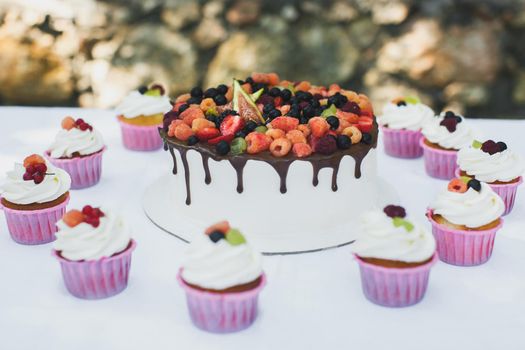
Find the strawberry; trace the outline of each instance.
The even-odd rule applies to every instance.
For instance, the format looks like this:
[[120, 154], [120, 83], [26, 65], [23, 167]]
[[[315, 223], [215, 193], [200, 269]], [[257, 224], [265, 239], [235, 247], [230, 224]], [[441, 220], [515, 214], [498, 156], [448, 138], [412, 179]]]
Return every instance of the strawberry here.
[[195, 107], [191, 106], [182, 112], [179, 117], [189, 126], [191, 126], [193, 121], [194, 120], [198, 118], [205, 118], [203, 111], [197, 106]]
[[193, 132], [197, 132], [205, 128], [214, 128], [216, 124], [204, 118], [196, 118], [198, 119], [194, 119], [191, 125]]
[[251, 154], [255, 154], [264, 151], [268, 150], [272, 141], [271, 137], [262, 133], [256, 132], [252, 132], [247, 135], [245, 139], [247, 143], [247, 153]]
[[359, 93], [358, 98], [359, 96], [359, 101], [357, 101], [361, 111], [360, 115], [363, 116], [367, 116], [371, 118], [373, 117], [373, 110], [372, 105], [369, 100], [365, 95]]
[[224, 119], [220, 125], [220, 130], [222, 135], [234, 135], [239, 131], [243, 129], [245, 125], [245, 121], [241, 116], [235, 115], [229, 115]]
[[299, 120], [297, 118], [282, 116], [276, 118], [269, 123], [271, 127], [276, 129], [280, 129], [286, 132], [293, 130], [297, 128], [299, 124]]
[[299, 158], [301, 158], [309, 156], [312, 152], [312, 148], [306, 143], [295, 143], [297, 144], [293, 144], [292, 150], [295, 155]]
[[229, 143], [233, 140], [234, 136], [234, 134], [230, 134], [232, 135], [222, 135], [208, 140], [208, 144], [210, 144], [215, 145], [221, 141], [225, 141]]
[[341, 110], [337, 110], [336, 115], [340, 120], [344, 120], [352, 124], [358, 123], [359, 115], [349, 112], [345, 112]]
[[197, 138], [202, 141], [206, 141], [217, 137], [220, 136], [220, 130], [214, 127], [208, 127], [200, 130], [196, 133]]
[[370, 133], [373, 127], [373, 119], [369, 117], [359, 117], [359, 118], [358, 122], [356, 126], [362, 131], [360, 132]]
[[327, 133], [330, 128], [330, 126], [326, 120], [325, 118], [319, 117], [314, 117], [309, 120], [308, 125], [310, 126], [311, 130], [313, 136], [319, 138], [323, 136]]

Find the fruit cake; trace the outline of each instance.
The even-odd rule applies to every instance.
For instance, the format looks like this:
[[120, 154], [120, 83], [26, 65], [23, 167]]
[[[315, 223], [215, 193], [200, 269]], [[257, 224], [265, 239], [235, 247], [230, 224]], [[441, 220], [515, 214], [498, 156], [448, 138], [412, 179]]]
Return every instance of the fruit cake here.
[[377, 195], [376, 177], [376, 150], [378, 131], [371, 103], [365, 95], [342, 89], [336, 83], [326, 87], [314, 85], [307, 81], [296, 82], [281, 80], [277, 74], [254, 73], [244, 80], [233, 79], [231, 86], [223, 84], [204, 90], [195, 86], [190, 92], [177, 97], [170, 112], [165, 114], [160, 134], [173, 159], [173, 178], [167, 188], [174, 202], [174, 210], [196, 224], [228, 218], [236, 225], [245, 227], [255, 245], [262, 239], [273, 242], [273, 251], [293, 249], [296, 239], [309, 241], [304, 246], [331, 246], [350, 240], [348, 227], [362, 212], [371, 208]]

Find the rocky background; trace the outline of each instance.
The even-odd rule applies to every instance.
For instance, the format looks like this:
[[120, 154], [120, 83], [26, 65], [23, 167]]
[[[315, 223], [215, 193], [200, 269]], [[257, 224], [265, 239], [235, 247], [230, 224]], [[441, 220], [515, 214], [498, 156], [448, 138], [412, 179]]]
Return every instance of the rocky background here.
[[0, 103], [12, 105], [52, 105], [112, 108], [131, 89], [152, 81], [168, 84], [172, 96], [185, 91], [196, 85], [208, 86], [227, 81], [233, 77], [243, 78], [253, 71], [274, 71], [290, 80], [309, 80], [317, 84], [339, 83], [344, 87], [362, 91], [370, 95], [377, 109], [386, 101], [401, 94], [417, 95], [437, 110], [449, 107], [473, 117], [525, 117], [525, 1], [487, 0], [456, 1], [452, 0], [325, 0], [258, 1], [254, 0], [204, 0], [198, 1], [168, 0], [0, 0]]

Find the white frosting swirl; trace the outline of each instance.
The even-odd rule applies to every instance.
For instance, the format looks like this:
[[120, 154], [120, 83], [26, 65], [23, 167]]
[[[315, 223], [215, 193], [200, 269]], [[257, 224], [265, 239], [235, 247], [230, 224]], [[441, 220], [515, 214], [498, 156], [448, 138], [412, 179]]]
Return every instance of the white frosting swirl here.
[[483, 226], [492, 222], [501, 217], [505, 209], [505, 205], [502, 199], [492, 190], [488, 184], [481, 182], [481, 188], [480, 192], [470, 188], [465, 193], [454, 192], [446, 190], [440, 193], [435, 200], [430, 206], [434, 214], [438, 214], [442, 216], [451, 223], [458, 225], [463, 225], [469, 228], [475, 228]]
[[67, 172], [59, 168], [55, 167], [50, 163], [46, 161], [47, 169], [47, 173], [52, 175], [45, 175], [44, 180], [38, 184], [31, 180], [27, 181], [23, 180], [23, 174], [27, 171], [21, 163], [15, 163], [13, 170], [7, 172], [7, 177], [0, 190], [1, 196], [10, 202], [21, 205], [50, 202], [60, 197], [70, 189], [71, 185], [71, 178]]
[[71, 157], [76, 152], [83, 156], [93, 154], [103, 149], [104, 143], [103, 139], [100, 133], [96, 129], [83, 131], [77, 128], [73, 128], [69, 130], [61, 129], [56, 136], [54, 142], [49, 148], [50, 156], [53, 158]]
[[150, 96], [142, 94], [137, 91], [133, 91], [128, 95], [124, 99], [116, 108], [117, 114], [129, 119], [141, 116], [152, 116], [160, 113], [164, 114], [172, 109], [170, 102], [169, 97], [165, 95], [161, 96]]
[[507, 182], [511, 181], [522, 175], [525, 171], [525, 165], [523, 160], [520, 156], [508, 149], [491, 155], [479, 149], [472, 147], [460, 149], [457, 155], [458, 157], [457, 162], [461, 170], [465, 171], [469, 175], [474, 176], [477, 180], [490, 183], [498, 181]]
[[191, 244], [187, 252], [182, 271], [182, 277], [185, 282], [207, 289], [222, 290], [254, 281], [262, 275], [262, 269], [261, 254], [255, 251], [247, 244], [242, 244], [233, 246], [224, 239], [222, 239], [215, 243], [209, 239], [207, 235], [199, 235]]
[[378, 123], [391, 129], [404, 129], [416, 131], [420, 130], [423, 126], [433, 118], [435, 114], [431, 108], [424, 104], [420, 103], [413, 104], [409, 103], [399, 106], [393, 103], [388, 103], [383, 110], [383, 115], [378, 118]]
[[444, 148], [458, 150], [471, 145], [476, 136], [474, 130], [468, 126], [466, 120], [462, 117], [462, 122], [458, 123], [454, 132], [450, 132], [445, 126], [440, 125], [440, 123], [444, 118], [444, 112], [440, 116], [432, 119], [423, 127], [422, 132], [427, 140]]
[[395, 227], [393, 223], [393, 219], [389, 217], [382, 211], [377, 210], [368, 212], [363, 215], [362, 222], [361, 232], [354, 243], [350, 247], [353, 253], [364, 258], [373, 258], [400, 261], [409, 263], [416, 262], [422, 262], [432, 257], [436, 249], [436, 244], [433, 235], [421, 227], [415, 224], [413, 229], [409, 233], [403, 226]]
[[89, 224], [82, 222], [74, 227], [70, 227], [61, 220], [57, 222], [58, 230], [56, 233], [56, 240], [54, 243], [54, 249], [60, 252], [63, 257], [72, 261], [91, 260], [97, 260], [105, 257], [109, 257], [125, 250], [128, 246], [131, 239], [129, 230], [127, 226], [120, 216], [103, 208], [104, 217], [100, 217], [100, 224], [96, 228]]

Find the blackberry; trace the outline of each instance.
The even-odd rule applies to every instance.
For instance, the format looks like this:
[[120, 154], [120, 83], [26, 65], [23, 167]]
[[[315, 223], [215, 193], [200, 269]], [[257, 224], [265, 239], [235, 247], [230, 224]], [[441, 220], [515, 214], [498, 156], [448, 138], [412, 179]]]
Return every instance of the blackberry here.
[[268, 113], [274, 109], [275, 108], [273, 104], [272, 103], [268, 103], [264, 105], [263, 110], [264, 113]]
[[281, 93], [281, 90], [279, 88], [275, 87], [274, 87], [269, 90], [268, 94], [273, 97], [280, 97]]
[[289, 101], [292, 96], [292, 94], [290, 90], [288, 89], [283, 89], [281, 92], [281, 96], [284, 102], [285, 101]]

